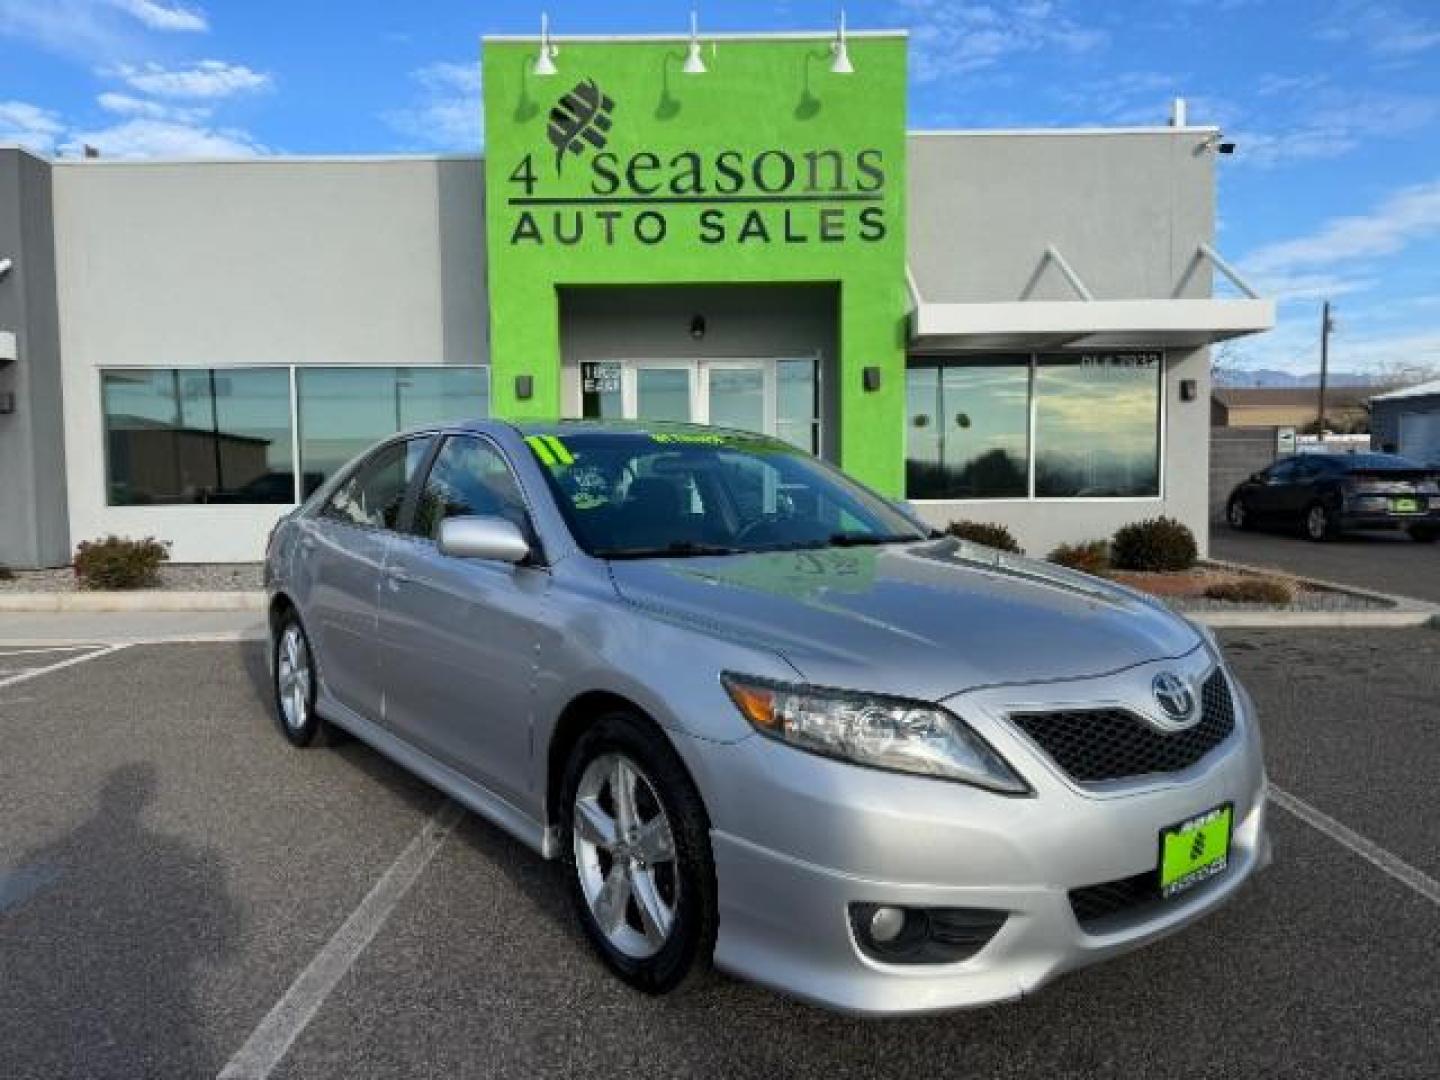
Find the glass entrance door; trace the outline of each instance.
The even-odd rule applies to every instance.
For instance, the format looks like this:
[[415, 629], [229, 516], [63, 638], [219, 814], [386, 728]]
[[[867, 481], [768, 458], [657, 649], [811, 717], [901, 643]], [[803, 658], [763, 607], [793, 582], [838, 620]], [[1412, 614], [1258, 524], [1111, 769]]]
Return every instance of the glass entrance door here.
[[778, 436], [811, 453], [818, 451], [818, 419], [815, 358], [731, 358], [721, 359], [586, 362], [582, 371], [582, 414], [587, 417], [659, 420], [700, 423]]

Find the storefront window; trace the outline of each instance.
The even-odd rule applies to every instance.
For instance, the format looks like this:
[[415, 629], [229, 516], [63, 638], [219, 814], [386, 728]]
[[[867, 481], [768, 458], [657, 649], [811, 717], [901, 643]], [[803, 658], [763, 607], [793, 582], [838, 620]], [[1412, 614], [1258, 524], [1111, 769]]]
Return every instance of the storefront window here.
[[1150, 351], [989, 358], [924, 358], [913, 360], [907, 372], [907, 495], [912, 499], [1061, 498], [1156, 498], [1160, 493], [1160, 412], [1163, 353]]
[[1041, 356], [1036, 371], [1035, 494], [1040, 497], [1153, 497], [1159, 494], [1160, 385], [1161, 357], [1157, 351]]
[[298, 413], [305, 496], [344, 464], [387, 435], [411, 427], [488, 416], [488, 370], [484, 368], [431, 367], [302, 367], [297, 370]]
[[777, 361], [777, 436], [808, 453], [818, 453], [819, 413], [816, 397], [816, 361], [812, 358], [798, 359], [782, 359]]
[[1027, 492], [1030, 365], [1028, 357], [954, 361], [922, 361], [907, 371], [907, 492], [912, 499], [975, 499], [1024, 497]]
[[108, 502], [113, 506], [198, 503], [292, 503], [295, 497], [292, 446], [289, 372], [287, 368], [173, 369], [110, 371], [102, 373], [102, 406], [107, 446]]

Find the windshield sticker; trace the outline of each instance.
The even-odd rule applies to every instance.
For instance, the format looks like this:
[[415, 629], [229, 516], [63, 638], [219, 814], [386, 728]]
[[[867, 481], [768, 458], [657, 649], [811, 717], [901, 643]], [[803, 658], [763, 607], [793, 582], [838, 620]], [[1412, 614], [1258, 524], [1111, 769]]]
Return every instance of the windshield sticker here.
[[531, 435], [524, 439], [544, 466], [551, 468], [573, 465], [575, 458], [559, 438], [553, 435]]

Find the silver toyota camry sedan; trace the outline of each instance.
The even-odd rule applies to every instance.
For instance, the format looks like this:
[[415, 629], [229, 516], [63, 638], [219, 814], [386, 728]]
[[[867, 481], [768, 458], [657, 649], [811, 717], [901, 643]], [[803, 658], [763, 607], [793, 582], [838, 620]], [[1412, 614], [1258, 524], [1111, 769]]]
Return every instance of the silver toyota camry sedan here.
[[1085, 575], [932, 534], [910, 514], [786, 443], [752, 434], [686, 425], [582, 422], [514, 425], [490, 421], [413, 432], [387, 440], [333, 478], [273, 531], [266, 558], [276, 712], [284, 736], [304, 748], [343, 728], [566, 868], [578, 918], [599, 956], [625, 982], [651, 993], [670, 991], [710, 964], [810, 1001], [858, 1013], [915, 1013], [1015, 999], [1060, 974], [1168, 935], [1216, 908], [1268, 859], [1261, 743], [1253, 705], [1207, 633], [1145, 596]]

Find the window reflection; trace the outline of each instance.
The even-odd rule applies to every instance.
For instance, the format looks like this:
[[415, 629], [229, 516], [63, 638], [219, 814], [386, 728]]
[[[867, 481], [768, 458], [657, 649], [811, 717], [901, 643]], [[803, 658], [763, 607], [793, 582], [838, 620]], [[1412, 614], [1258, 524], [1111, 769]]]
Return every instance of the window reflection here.
[[294, 500], [289, 369], [165, 369], [102, 372], [102, 408], [106, 434], [109, 505], [208, 503], [290, 503]]
[[1043, 497], [1143, 497], [1159, 495], [1159, 451], [1160, 353], [1148, 352], [1042, 356], [1036, 370], [1036, 495]]
[[1025, 497], [1027, 490], [1028, 399], [1030, 374], [1028, 358], [923, 362], [907, 371], [907, 492], [911, 498], [970, 499]]
[[297, 370], [301, 459], [305, 472], [306, 495], [350, 460], [384, 437], [406, 428], [488, 416], [488, 371], [483, 368], [434, 367], [305, 367]]

